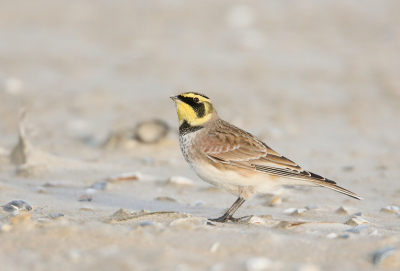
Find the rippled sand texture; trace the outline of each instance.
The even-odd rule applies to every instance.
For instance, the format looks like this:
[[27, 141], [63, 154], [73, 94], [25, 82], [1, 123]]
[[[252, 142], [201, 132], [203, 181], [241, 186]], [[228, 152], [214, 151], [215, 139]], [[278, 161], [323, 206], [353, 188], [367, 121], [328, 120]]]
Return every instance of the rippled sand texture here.
[[[400, 269], [400, 75], [400, 1], [377, 1], [149, 1], [50, 1], [0, 1], [0, 206], [0, 261], [2, 270], [249, 270], [349, 270]], [[198, 91], [210, 96], [222, 118], [255, 134], [273, 148], [307, 169], [335, 180], [342, 186], [366, 198], [361, 202], [323, 188], [286, 188], [269, 195], [259, 196], [244, 204], [236, 216], [255, 215], [250, 220], [237, 223], [208, 225], [206, 219], [218, 217], [234, 202], [235, 197], [203, 182], [190, 171], [179, 150], [176, 112], [170, 96], [184, 91]], [[146, 123], [156, 118], [162, 122]]]

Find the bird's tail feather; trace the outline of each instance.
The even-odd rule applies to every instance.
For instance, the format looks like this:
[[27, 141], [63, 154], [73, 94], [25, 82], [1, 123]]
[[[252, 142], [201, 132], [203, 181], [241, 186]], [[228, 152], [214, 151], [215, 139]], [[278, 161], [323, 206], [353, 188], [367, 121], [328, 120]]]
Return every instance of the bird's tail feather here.
[[316, 181], [312, 181], [320, 186], [328, 188], [332, 190], [336, 191], [354, 198], [360, 200], [364, 199], [363, 198], [354, 193], [339, 186], [335, 184], [329, 183], [324, 181], [320, 181], [314, 180]]

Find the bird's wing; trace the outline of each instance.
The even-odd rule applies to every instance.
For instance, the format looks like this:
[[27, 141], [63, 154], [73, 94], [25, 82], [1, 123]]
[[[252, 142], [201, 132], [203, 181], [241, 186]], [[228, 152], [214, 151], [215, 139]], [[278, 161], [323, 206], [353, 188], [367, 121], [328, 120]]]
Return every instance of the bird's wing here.
[[335, 182], [313, 173], [305, 170], [295, 163], [272, 149], [264, 143], [252, 135], [226, 122], [220, 120], [214, 128], [210, 130], [204, 138], [204, 145], [203, 151], [210, 160], [219, 163], [228, 164], [239, 167], [276, 176], [307, 181], [309, 181], [317, 185], [326, 187], [358, 199], [362, 199], [352, 192], [338, 186]]

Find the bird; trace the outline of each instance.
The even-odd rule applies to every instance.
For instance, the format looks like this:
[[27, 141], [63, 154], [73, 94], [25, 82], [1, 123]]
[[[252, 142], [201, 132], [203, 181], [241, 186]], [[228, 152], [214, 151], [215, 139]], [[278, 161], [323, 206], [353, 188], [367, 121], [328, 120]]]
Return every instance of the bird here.
[[339, 186], [333, 181], [304, 169], [296, 163], [275, 151], [255, 136], [221, 119], [218, 115], [213, 103], [206, 95], [195, 92], [186, 92], [170, 97], [175, 103], [179, 122], [179, 141], [182, 154], [191, 168], [201, 179], [210, 184], [217, 186], [238, 197], [231, 207], [220, 217], [208, 220], [223, 223], [230, 221], [238, 222], [243, 218], [234, 218], [233, 215], [246, 200], [250, 200], [254, 195], [270, 193], [285, 185], [298, 186], [316, 186], [328, 188], [359, 200], [363, 199], [356, 194]]

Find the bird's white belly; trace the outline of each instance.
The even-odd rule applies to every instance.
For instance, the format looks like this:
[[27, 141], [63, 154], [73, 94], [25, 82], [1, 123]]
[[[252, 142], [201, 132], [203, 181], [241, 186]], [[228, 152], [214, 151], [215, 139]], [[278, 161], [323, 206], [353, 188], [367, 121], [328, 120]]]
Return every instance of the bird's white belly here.
[[239, 170], [247, 170], [245, 169], [238, 168], [238, 171], [232, 170], [220, 170], [212, 165], [211, 161], [204, 161], [201, 159], [195, 159], [196, 155], [190, 152], [194, 149], [191, 144], [195, 144], [196, 140], [193, 140], [196, 132], [181, 136], [180, 141], [181, 149], [186, 161], [187, 161], [193, 171], [202, 179], [208, 183], [224, 189], [230, 193], [249, 200], [254, 194], [261, 194], [270, 193], [278, 189], [283, 185], [299, 185], [304, 184], [304, 181], [300, 181], [286, 178], [279, 178], [263, 173], [255, 172], [247, 177], [239, 173]]

